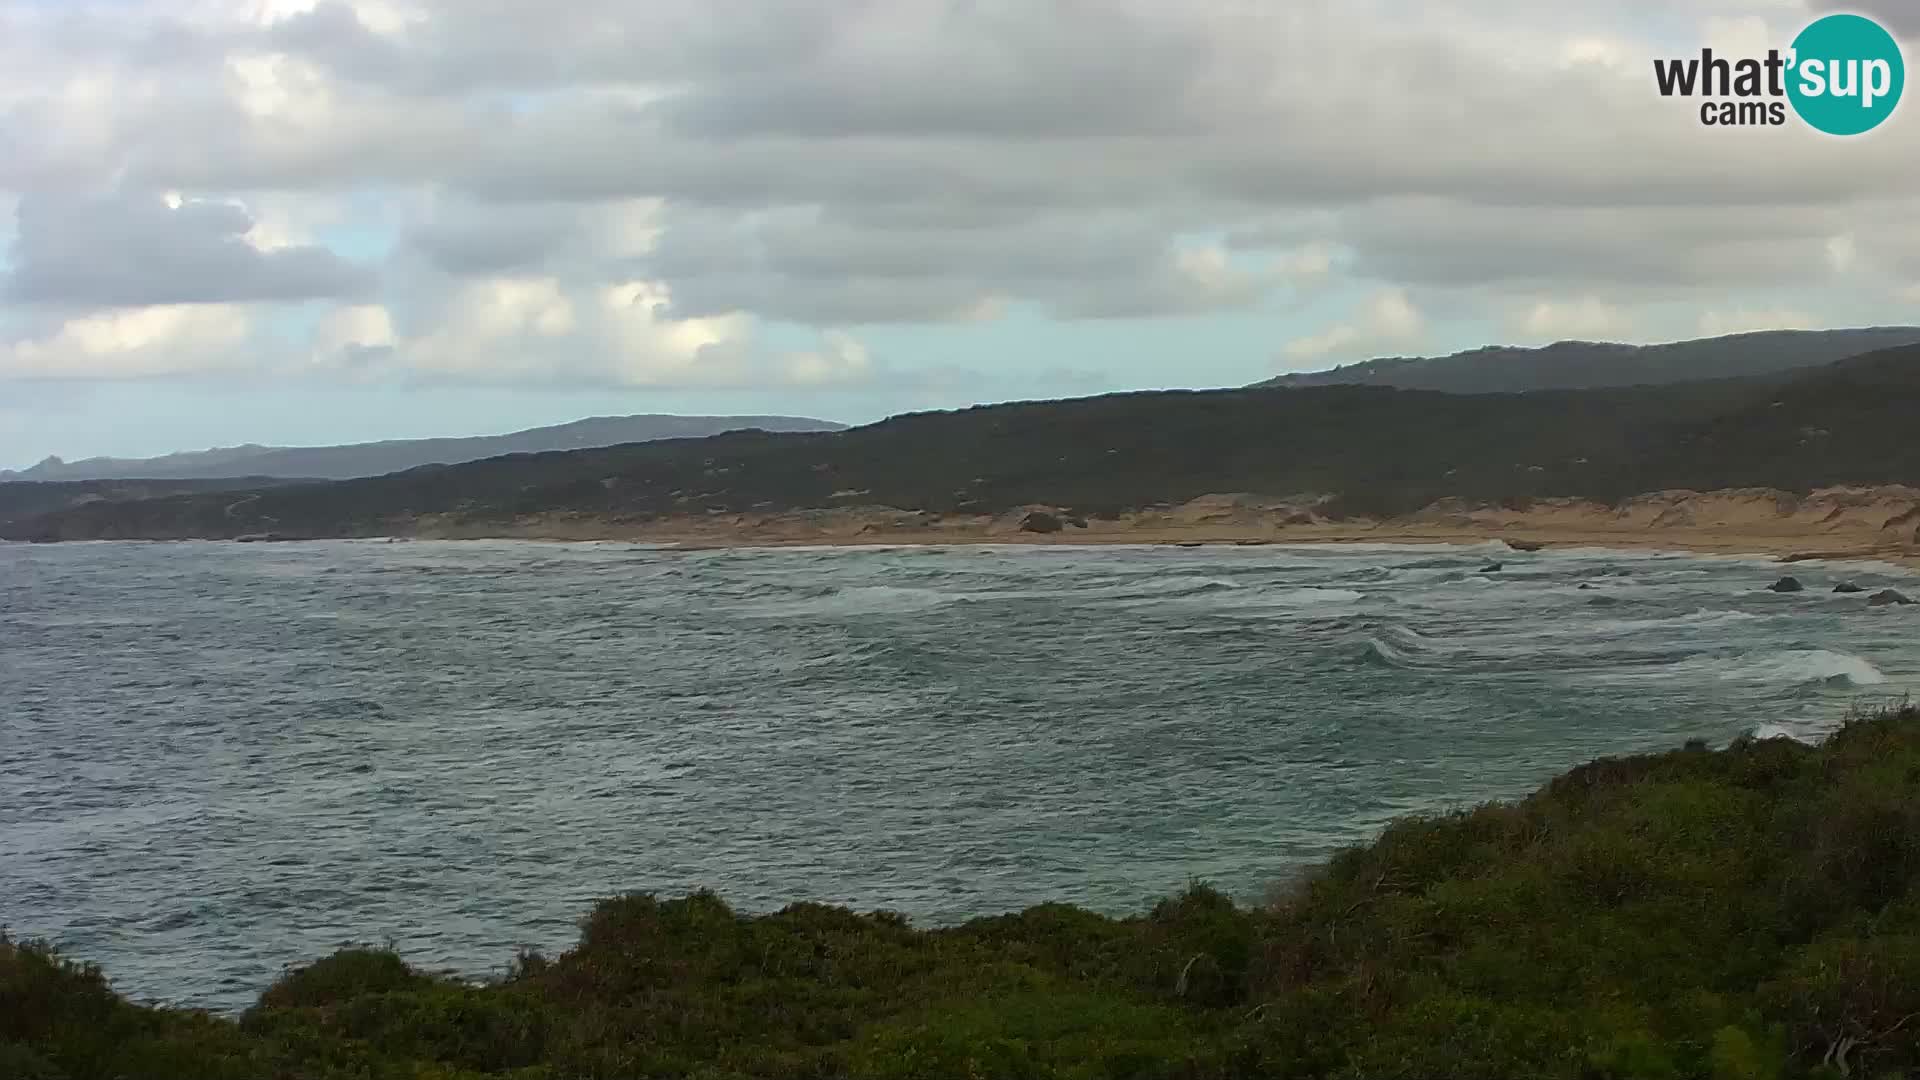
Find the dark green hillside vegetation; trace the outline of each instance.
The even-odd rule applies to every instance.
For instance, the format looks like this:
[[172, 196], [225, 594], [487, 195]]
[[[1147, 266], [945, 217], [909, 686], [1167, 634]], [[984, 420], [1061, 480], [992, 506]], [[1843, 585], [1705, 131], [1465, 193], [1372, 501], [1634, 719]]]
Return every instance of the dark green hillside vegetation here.
[[1199, 885], [1126, 920], [1051, 904], [950, 929], [916, 930], [897, 917], [805, 904], [750, 918], [706, 893], [668, 902], [638, 895], [604, 901], [585, 919], [577, 946], [556, 958], [522, 957], [500, 982], [473, 987], [415, 971], [389, 952], [350, 949], [285, 975], [238, 1021], [128, 1004], [98, 974], [30, 946], [0, 945], [0, 1075], [18, 1078], [676, 1077], [1039, 1078], [1175, 1077], [1736, 1078], [1895, 1077], [1920, 1071], [1920, 713], [1910, 709], [1853, 722], [1818, 749], [1778, 740], [1597, 761], [1559, 777], [1525, 800], [1398, 824], [1250, 909]]
[[265, 533], [311, 537], [404, 534], [422, 514], [477, 527], [553, 512], [635, 523], [676, 515], [790, 510], [859, 504], [941, 512], [993, 513], [1030, 503], [1049, 503], [1094, 516], [1183, 501], [1216, 492], [1336, 495], [1335, 509], [1358, 515], [1401, 514], [1448, 496], [1491, 502], [1557, 495], [1614, 499], [1658, 489], [1769, 486], [1801, 491], [1823, 485], [1920, 483], [1920, 442], [1908, 437], [1920, 408], [1920, 346], [1878, 353], [1807, 373], [1659, 386], [1462, 396], [1365, 386], [1125, 394], [911, 415], [840, 433], [735, 432], [710, 438], [504, 457], [351, 481], [266, 491], [238, 507], [230, 495], [198, 495], [80, 506], [0, 528], [0, 538], [33, 539], [233, 537]]
[[1732, 487], [1769, 486], [1798, 491], [1833, 482], [1879, 476], [1920, 484], [1920, 350], [1903, 349], [1865, 355], [1825, 368], [1779, 388], [1779, 392], [1757, 394], [1738, 407], [1671, 433], [1658, 449], [1629, 471], [1627, 485], [1658, 480], [1665, 486], [1700, 488], [1703, 484]]
[[1817, 331], [1795, 330], [1764, 331], [1653, 345], [1636, 345], [1583, 341], [1562, 341], [1538, 348], [1489, 346], [1440, 357], [1378, 358], [1323, 371], [1278, 376], [1260, 385], [1286, 386], [1369, 385], [1460, 393], [1491, 393], [1633, 385], [1658, 385], [1692, 380], [1749, 377], [1826, 364], [1872, 351], [1920, 343], [1920, 327], [1880, 327]]
[[231, 491], [246, 491], [301, 482], [258, 476], [212, 480], [95, 480], [52, 482], [0, 481], [0, 526], [21, 522], [42, 514], [95, 502], [111, 502], [157, 498], [179, 494], [212, 493]]

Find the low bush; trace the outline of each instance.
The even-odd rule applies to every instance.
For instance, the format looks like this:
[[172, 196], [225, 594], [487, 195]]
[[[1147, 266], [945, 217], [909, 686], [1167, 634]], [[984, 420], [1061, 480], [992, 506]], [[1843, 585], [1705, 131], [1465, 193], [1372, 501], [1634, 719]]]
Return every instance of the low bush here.
[[1116, 919], [1056, 903], [947, 928], [917, 930], [899, 916], [800, 903], [764, 916], [738, 913], [709, 892], [672, 900], [635, 894], [604, 900], [584, 919], [578, 945], [557, 957], [521, 956], [504, 979], [480, 986], [422, 974], [389, 950], [348, 949], [285, 974], [238, 1020], [128, 1003], [97, 972], [39, 945], [0, 939], [0, 1077], [21, 1080], [624, 1078], [1217, 1078], [1250, 1076], [1761, 1080], [1915, 1075], [1920, 1054], [1920, 712], [1905, 708], [1855, 720], [1819, 748], [1775, 740], [1598, 761], [1571, 771], [1521, 801], [1399, 823], [1250, 907], [1200, 883], [1136, 916]]

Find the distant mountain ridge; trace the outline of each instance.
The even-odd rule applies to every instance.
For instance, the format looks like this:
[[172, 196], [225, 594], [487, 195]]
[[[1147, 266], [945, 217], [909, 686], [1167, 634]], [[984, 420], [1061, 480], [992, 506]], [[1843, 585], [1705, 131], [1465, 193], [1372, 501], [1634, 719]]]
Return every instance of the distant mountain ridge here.
[[1677, 382], [1762, 375], [1818, 366], [1874, 351], [1920, 343], [1920, 327], [1879, 327], [1814, 331], [1765, 331], [1650, 345], [1565, 340], [1542, 347], [1486, 346], [1445, 356], [1379, 358], [1322, 371], [1283, 375], [1253, 385], [1292, 388], [1337, 385], [1365, 385], [1456, 393], [1501, 393], [1668, 384]]
[[[915, 520], [1007, 514], [1045, 506], [1061, 512], [1055, 522], [1111, 520], [1224, 492], [1310, 502], [1325, 520], [1380, 519], [1412, 513], [1447, 499], [1521, 510], [1533, 499], [1584, 499], [1609, 504], [1651, 492], [1774, 489], [1798, 496], [1823, 487], [1920, 487], [1920, 441], [1912, 437], [1920, 406], [1920, 344], [1873, 353], [1807, 370], [1662, 385], [1494, 394], [1458, 394], [1368, 386], [1140, 392], [903, 415], [847, 431], [779, 434], [762, 431], [539, 454], [517, 454], [355, 480], [85, 501], [0, 525], [0, 539], [45, 540], [551, 535], [585, 539], [677, 523], [732, 523], [746, 534], [777, 516], [862, 507], [917, 513]], [[1920, 512], [1891, 508], [1878, 528], [1914, 546]]]
[[703, 437], [738, 430], [755, 429], [773, 432], [839, 431], [846, 425], [824, 420], [781, 416], [689, 416], [642, 414], [612, 417], [594, 417], [559, 425], [529, 429], [502, 435], [385, 441], [322, 447], [275, 447], [250, 444], [141, 459], [91, 458], [68, 463], [52, 456], [23, 471], [0, 470], [0, 481], [68, 481], [118, 479], [222, 479], [236, 476], [335, 480], [376, 476], [431, 464], [455, 464], [508, 454], [584, 449], [666, 439]]

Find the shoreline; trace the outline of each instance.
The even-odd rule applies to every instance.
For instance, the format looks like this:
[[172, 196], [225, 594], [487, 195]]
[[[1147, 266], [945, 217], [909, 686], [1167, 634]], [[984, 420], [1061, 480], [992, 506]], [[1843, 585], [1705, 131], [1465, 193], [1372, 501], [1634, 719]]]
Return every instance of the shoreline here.
[[1291, 544], [1504, 544], [1518, 551], [1584, 547], [1798, 561], [1871, 561], [1920, 570], [1920, 487], [1840, 487], [1798, 494], [1768, 488], [1653, 492], [1611, 502], [1569, 497], [1516, 500], [1510, 505], [1477, 504], [1450, 497], [1405, 514], [1377, 518], [1341, 512], [1324, 496], [1273, 497], [1246, 493], [1206, 494], [1182, 503], [1096, 516], [1060, 506], [1028, 504], [991, 513], [908, 510], [882, 505], [837, 505], [814, 509], [681, 511], [648, 515], [609, 510], [549, 511], [508, 518], [477, 519], [450, 512], [404, 515], [343, 527], [292, 528], [270, 517], [210, 531], [186, 523], [116, 535], [116, 528], [48, 535], [33, 542], [83, 542], [91, 540], [220, 540], [266, 542], [330, 539], [504, 540], [649, 543], [689, 550], [811, 546], [1056, 545], [1257, 546]]
[[831, 524], [787, 519], [750, 525], [682, 519], [650, 523], [541, 519], [506, 525], [428, 525], [402, 535], [405, 540], [519, 540], [557, 542], [611, 541], [668, 545], [677, 550], [966, 546], [1092, 547], [1109, 546], [1237, 547], [1386, 544], [1467, 546], [1501, 542], [1518, 553], [1542, 550], [1591, 548], [1644, 552], [1656, 551], [1772, 560], [1786, 566], [1805, 560], [1875, 562], [1920, 571], [1920, 547], [1850, 530], [1761, 530], [1728, 526], [1595, 528], [1590, 524], [1515, 521], [1450, 524], [1397, 519], [1373, 523], [1318, 523], [1275, 528], [1257, 524], [1089, 521], [1086, 528], [1069, 527], [1053, 533], [1024, 532], [979, 522], [919, 526], [852, 518]]

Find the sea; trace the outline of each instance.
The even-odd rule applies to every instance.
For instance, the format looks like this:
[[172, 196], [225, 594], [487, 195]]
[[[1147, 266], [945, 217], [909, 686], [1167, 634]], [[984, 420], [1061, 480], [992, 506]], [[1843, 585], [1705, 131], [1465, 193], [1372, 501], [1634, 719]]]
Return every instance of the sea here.
[[[284, 544], [150, 543], [0, 545], [0, 926], [100, 966], [134, 998], [235, 1012], [287, 968], [349, 944], [390, 944], [417, 967], [481, 978], [503, 970], [518, 949], [564, 950], [597, 897], [711, 889], [743, 913], [805, 900], [896, 911], [930, 927], [1058, 900], [1123, 915], [1198, 880], [1256, 902], [1268, 889], [1400, 818], [1522, 796], [1553, 775], [1594, 758], [1754, 736], [1817, 740], [1855, 710], [1899, 699], [1920, 683], [1920, 607], [1869, 607], [1865, 595], [1831, 592], [1840, 581], [1920, 595], [1920, 575], [1888, 566], [1609, 551], [1425, 546], [995, 546], [683, 550], [618, 543], [340, 541]], [[1807, 584], [1797, 595], [1766, 591], [1785, 568]]]

